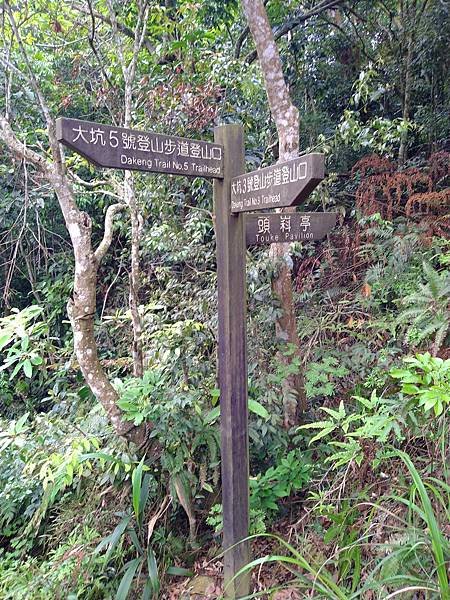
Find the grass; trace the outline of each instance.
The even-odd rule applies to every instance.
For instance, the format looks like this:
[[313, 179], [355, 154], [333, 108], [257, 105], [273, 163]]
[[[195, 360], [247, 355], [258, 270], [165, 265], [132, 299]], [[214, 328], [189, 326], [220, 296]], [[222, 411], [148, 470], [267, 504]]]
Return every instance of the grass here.
[[[321, 565], [316, 565], [285, 540], [278, 536], [270, 534], [256, 535], [249, 538], [268, 537], [274, 540], [280, 546], [281, 552], [255, 559], [240, 570], [235, 577], [267, 564], [274, 563], [281, 565], [293, 575], [292, 580], [284, 586], [279, 586], [247, 596], [248, 600], [279, 591], [287, 587], [310, 592], [316, 597], [332, 600], [363, 600], [370, 591], [383, 600], [399, 597], [412, 597], [413, 592], [422, 591], [428, 593], [427, 597], [443, 600], [450, 600], [450, 591], [447, 570], [450, 557], [449, 544], [440, 527], [438, 517], [438, 510], [448, 522], [450, 514], [450, 485], [433, 477], [423, 479], [407, 453], [397, 450], [396, 453], [408, 469], [412, 481], [408, 498], [392, 495], [388, 498], [404, 505], [410, 516], [409, 523], [400, 519], [401, 525], [398, 532], [404, 535], [406, 541], [401, 544], [382, 545], [388, 554], [383, 558], [369, 571], [364, 574], [364, 584], [355, 589], [336, 578], [336, 574], [329, 566], [327, 561]], [[367, 544], [367, 538], [361, 537], [352, 544], [338, 549], [338, 553]], [[381, 504], [374, 504], [378, 509], [385, 510]], [[388, 574], [387, 564], [394, 573]]]

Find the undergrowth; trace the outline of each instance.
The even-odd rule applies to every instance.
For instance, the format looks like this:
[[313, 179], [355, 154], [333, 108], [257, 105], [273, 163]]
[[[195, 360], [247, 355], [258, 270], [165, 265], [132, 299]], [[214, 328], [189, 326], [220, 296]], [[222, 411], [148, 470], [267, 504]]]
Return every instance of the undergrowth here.
[[[410, 185], [385, 159], [370, 157], [355, 167], [349, 187], [357, 193], [357, 211], [343, 218], [339, 230], [318, 246], [293, 247], [298, 333], [304, 352], [287, 367], [279, 356], [285, 349], [272, 335], [279, 309], [269, 286], [273, 267], [264, 252], [248, 257], [249, 347], [250, 520], [256, 552], [267, 543], [270, 548], [245, 568], [267, 574], [266, 580], [254, 577], [255, 597], [276, 598], [276, 593], [287, 589], [318, 598], [380, 600], [395, 597], [448, 600], [450, 480], [448, 466], [450, 383], [449, 332], [449, 282], [450, 248], [441, 219], [439, 232], [429, 224], [436, 206], [432, 196], [418, 198], [416, 185], [441, 193], [431, 159], [425, 180], [414, 171]], [[145, 310], [147, 367], [142, 378], [132, 377], [126, 360], [108, 358], [113, 334], [125, 355], [128, 350], [127, 315], [120, 309], [99, 327], [105, 362], [119, 397], [118, 403], [131, 426], [152, 422], [151, 441], [158, 454], [144, 454], [117, 439], [108, 425], [105, 415], [73, 368], [67, 344], [60, 346], [48, 333], [55, 324], [40, 306], [11, 313], [0, 321], [1, 372], [0, 495], [0, 597], [6, 600], [163, 598], [180, 582], [214, 559], [222, 526], [220, 488], [219, 391], [216, 387], [214, 287], [171, 277], [167, 265], [181, 262], [174, 240], [150, 237], [144, 245], [165, 258], [157, 273], [165, 289], [151, 288]], [[283, 427], [283, 393], [287, 377], [303, 373], [308, 407], [302, 427]], [[188, 258], [201, 264], [209, 225], [194, 222], [196, 236]], [[425, 216], [414, 211], [415, 204], [428, 207]], [[208, 260], [212, 261], [213, 248], [208, 244]], [[269, 565], [278, 578], [271, 582]], [[191, 294], [199, 298], [193, 308]]]

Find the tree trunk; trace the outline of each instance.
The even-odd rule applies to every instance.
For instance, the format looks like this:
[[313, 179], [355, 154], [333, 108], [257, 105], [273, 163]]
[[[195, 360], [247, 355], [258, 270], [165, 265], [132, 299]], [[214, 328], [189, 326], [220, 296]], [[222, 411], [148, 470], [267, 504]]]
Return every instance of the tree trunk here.
[[129, 170], [125, 174], [125, 199], [130, 209], [131, 225], [131, 261], [130, 284], [129, 301], [133, 327], [133, 342], [132, 346], [133, 368], [133, 375], [140, 378], [143, 376], [143, 356], [142, 333], [143, 328], [142, 317], [139, 311], [139, 293], [141, 285], [140, 264], [141, 221], [140, 214], [135, 195], [133, 175]]
[[[410, 116], [410, 104], [411, 100], [412, 76], [413, 43], [413, 35], [411, 31], [408, 33], [407, 48], [407, 52], [405, 60], [404, 79], [403, 107], [402, 116], [403, 121], [408, 121]], [[406, 129], [401, 136], [398, 160], [399, 166], [401, 166], [407, 161], [407, 147], [408, 133]]]
[[145, 441], [145, 428], [137, 428], [131, 423], [123, 420], [121, 411], [116, 404], [118, 397], [105, 372], [99, 360], [94, 329], [94, 321], [96, 309], [96, 290], [99, 261], [91, 246], [91, 233], [92, 225], [89, 215], [74, 208], [68, 211], [63, 208], [68, 205], [75, 205], [73, 191], [63, 175], [50, 178], [58, 198], [73, 245], [75, 261], [75, 270], [73, 298], [68, 301], [67, 309], [74, 336], [74, 349], [84, 378], [90, 388], [103, 407], [117, 434], [141, 446]]
[[94, 330], [94, 318], [96, 310], [96, 289], [98, 265], [109, 247], [112, 237], [112, 220], [118, 205], [109, 208], [105, 221], [105, 230], [103, 239], [97, 250], [93, 251], [91, 240], [91, 220], [88, 214], [79, 210], [76, 204], [74, 193], [65, 170], [62, 156], [54, 132], [54, 125], [49, 117], [48, 127], [50, 144], [54, 161], [49, 162], [42, 156], [24, 146], [17, 138], [6, 120], [0, 116], [0, 138], [14, 155], [34, 165], [53, 188], [57, 197], [72, 242], [75, 260], [74, 297], [68, 301], [68, 313], [74, 336], [74, 350], [84, 378], [89, 387], [103, 407], [117, 434], [141, 446], [146, 440], [146, 427], [137, 428], [133, 424], [122, 419], [122, 411], [116, 406], [117, 394], [104, 371], [99, 360]]
[[[130, 171], [125, 171], [124, 180], [124, 199], [129, 208], [131, 223], [131, 264], [129, 281], [130, 285], [129, 294], [129, 302], [132, 320], [133, 332], [132, 354], [133, 362], [133, 375], [140, 378], [143, 376], [143, 356], [142, 333], [143, 327], [141, 314], [139, 312], [139, 293], [141, 284], [140, 265], [141, 222], [141, 218], [137, 202], [134, 183], [134, 174]], [[126, 108], [125, 112], [124, 127], [130, 127], [131, 117], [131, 88], [130, 93], [125, 95]]]
[[[135, 377], [141, 378], [143, 374], [142, 318], [139, 312], [139, 293], [141, 285], [140, 266], [141, 218], [136, 197], [133, 172], [125, 171], [124, 180], [124, 199], [129, 208], [131, 223], [131, 258], [129, 302], [132, 320], [133, 334], [132, 352], [133, 362], [133, 373]], [[108, 8], [118, 55], [124, 79], [124, 112], [123, 127], [130, 128], [132, 123], [132, 106], [133, 88], [136, 72], [138, 53], [143, 44], [145, 37], [148, 12], [147, 3], [138, 1], [139, 12], [134, 34], [133, 52], [130, 61], [127, 60], [125, 50], [119, 34], [119, 29], [113, 4], [111, 0], [107, 0]]]
[[[299, 116], [297, 108], [293, 105], [283, 74], [281, 61], [264, 5], [261, 0], [241, 0], [250, 30], [254, 39], [263, 75], [271, 113], [276, 125], [279, 141], [279, 161], [283, 162], [298, 156], [299, 148]], [[289, 244], [272, 244], [270, 253], [277, 266], [277, 271], [272, 280], [272, 288], [275, 295], [279, 300], [283, 315], [276, 321], [276, 337], [283, 345], [285, 350], [291, 348], [295, 349], [288, 358], [282, 350], [279, 358], [287, 368], [292, 362], [292, 357], [301, 357], [300, 346], [296, 324], [292, 282], [292, 263]], [[284, 412], [284, 425], [288, 428], [298, 423], [300, 414], [306, 407], [302, 373], [287, 376], [283, 390]], [[287, 209], [283, 212], [293, 212], [294, 209]]]
[[[429, 4], [429, 0], [422, 0], [422, 3], [417, 0], [408, 0], [400, 4], [400, 19], [404, 34], [404, 46], [406, 49], [406, 55], [403, 61], [403, 87], [402, 110], [402, 119], [409, 122], [411, 109], [411, 98], [414, 81], [414, 54], [417, 31], [419, 27], [423, 16]], [[407, 152], [408, 132], [407, 130], [402, 133], [400, 143], [398, 159], [399, 166], [401, 166], [407, 161]]]

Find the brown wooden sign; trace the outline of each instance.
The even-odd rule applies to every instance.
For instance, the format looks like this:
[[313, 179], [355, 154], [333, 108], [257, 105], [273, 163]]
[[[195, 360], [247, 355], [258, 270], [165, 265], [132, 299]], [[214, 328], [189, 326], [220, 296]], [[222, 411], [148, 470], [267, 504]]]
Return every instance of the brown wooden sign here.
[[223, 178], [223, 149], [221, 145], [203, 141], [111, 126], [77, 119], [59, 118], [56, 123], [58, 140], [98, 166], [120, 169], [174, 174], [194, 177]]
[[233, 178], [231, 186], [231, 212], [235, 213], [272, 208], [277, 208], [297, 205], [303, 200], [307, 198], [315, 188], [324, 178], [324, 154], [312, 153], [286, 162], [277, 164]]
[[320, 240], [335, 226], [337, 213], [316, 213], [263, 213], [246, 215], [245, 221], [246, 233], [246, 242], [247, 246], [254, 245], [261, 245], [274, 243], [308, 241]]

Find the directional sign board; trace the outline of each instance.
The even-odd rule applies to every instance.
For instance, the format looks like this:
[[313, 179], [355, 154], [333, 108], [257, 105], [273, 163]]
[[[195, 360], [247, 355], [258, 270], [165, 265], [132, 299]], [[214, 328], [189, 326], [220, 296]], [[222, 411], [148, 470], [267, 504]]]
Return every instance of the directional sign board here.
[[235, 213], [272, 208], [278, 208], [296, 205], [308, 197], [315, 188], [324, 178], [324, 154], [313, 153], [239, 176], [232, 180], [231, 189], [231, 212]]
[[320, 240], [333, 228], [336, 222], [337, 213], [316, 213], [263, 213], [246, 215], [245, 221], [247, 246], [254, 245], [261, 245], [275, 243]]
[[59, 118], [57, 122], [57, 139], [98, 166], [120, 169], [175, 174], [196, 177], [223, 178], [223, 149], [221, 145], [203, 141], [117, 127], [77, 119]]

